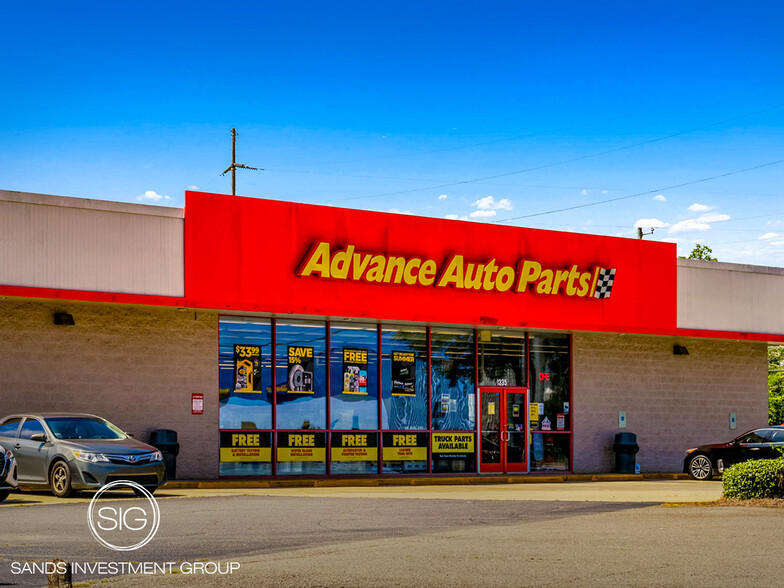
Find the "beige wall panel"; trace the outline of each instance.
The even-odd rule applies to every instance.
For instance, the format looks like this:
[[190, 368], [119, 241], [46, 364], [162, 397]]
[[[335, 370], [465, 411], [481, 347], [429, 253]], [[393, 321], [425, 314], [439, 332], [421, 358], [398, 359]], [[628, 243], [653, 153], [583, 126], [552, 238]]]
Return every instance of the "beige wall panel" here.
[[[728, 441], [746, 430], [767, 425], [768, 390], [767, 385], [767, 343], [622, 335], [577, 333], [573, 337], [573, 369], [574, 467], [576, 472], [611, 472], [614, 467], [613, 441], [616, 433], [624, 431], [635, 433], [640, 447], [637, 457], [643, 472], [681, 472], [685, 450], [702, 444]], [[673, 343], [687, 346], [689, 356], [673, 356]], [[618, 427], [618, 410], [626, 411], [628, 424], [625, 430]], [[737, 430], [729, 430], [729, 415], [733, 411], [737, 416]]]
[[181, 210], [140, 205], [113, 203], [47, 196], [0, 192], [0, 284], [6, 285], [171, 296], [182, 296], [184, 292], [184, 223]]
[[[0, 302], [0, 417], [10, 413], [29, 411], [63, 411], [92, 413], [103, 417], [146, 442], [152, 429], [162, 428], [178, 431], [181, 449], [177, 464], [178, 478], [214, 478], [218, 476], [218, 315], [177, 309], [73, 303], [24, 302], [8, 300]], [[73, 315], [76, 326], [54, 326], [53, 319], [54, 310], [65, 310]], [[191, 415], [191, 393], [204, 393], [204, 415]]]
[[686, 328], [779, 334], [784, 334], [784, 269], [756, 266], [678, 259], [678, 327]]

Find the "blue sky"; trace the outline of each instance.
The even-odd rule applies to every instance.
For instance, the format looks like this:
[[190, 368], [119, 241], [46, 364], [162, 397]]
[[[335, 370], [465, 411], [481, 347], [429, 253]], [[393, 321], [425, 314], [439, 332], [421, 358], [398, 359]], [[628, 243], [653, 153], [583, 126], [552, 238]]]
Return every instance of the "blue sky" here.
[[784, 4], [780, 2], [603, 2], [420, 2], [391, 3], [241, 2], [29, 2], [4, 6], [4, 33], [0, 39], [0, 188], [181, 207], [185, 189], [230, 193], [230, 178], [219, 175], [230, 162], [230, 128], [238, 128], [238, 161], [265, 171], [238, 171], [239, 195], [611, 235], [636, 237], [635, 225], [659, 226], [647, 239], [676, 241], [683, 256], [698, 242], [709, 245], [721, 261], [784, 266], [784, 193], [784, 123]]

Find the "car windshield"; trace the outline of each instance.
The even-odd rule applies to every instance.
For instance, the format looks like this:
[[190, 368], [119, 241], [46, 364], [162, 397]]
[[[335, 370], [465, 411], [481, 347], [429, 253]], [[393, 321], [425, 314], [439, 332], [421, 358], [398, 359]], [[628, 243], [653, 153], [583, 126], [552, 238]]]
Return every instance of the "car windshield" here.
[[80, 417], [52, 417], [45, 419], [54, 436], [58, 439], [121, 439], [127, 437], [122, 431], [107, 421], [98, 418]]

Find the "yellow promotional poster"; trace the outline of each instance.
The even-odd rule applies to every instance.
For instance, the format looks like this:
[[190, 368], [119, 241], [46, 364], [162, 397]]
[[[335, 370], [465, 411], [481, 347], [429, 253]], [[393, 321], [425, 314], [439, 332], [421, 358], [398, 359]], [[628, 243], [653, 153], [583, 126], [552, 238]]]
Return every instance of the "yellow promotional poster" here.
[[261, 393], [261, 350], [259, 345], [234, 345], [234, 393]]
[[280, 462], [321, 462], [326, 460], [326, 433], [278, 433], [278, 441], [277, 460]]
[[433, 433], [433, 443], [432, 450], [434, 454], [441, 453], [472, 453], [474, 450], [474, 435], [471, 433]]
[[374, 461], [378, 459], [378, 438], [376, 433], [332, 433], [331, 458], [334, 461]]
[[343, 351], [343, 393], [347, 394], [368, 395], [368, 351], [365, 349], [355, 349], [345, 348]]
[[428, 435], [425, 433], [383, 433], [383, 459], [386, 461], [426, 461], [428, 457], [427, 452]]
[[220, 462], [241, 462], [245, 463], [260, 462], [271, 462], [271, 434], [268, 432], [220, 432]]
[[313, 386], [315, 366], [314, 347], [296, 346], [288, 346], [287, 351], [287, 369], [288, 393], [313, 394], [314, 390]]
[[537, 423], [539, 420], [539, 403], [530, 403], [529, 408], [529, 419], [531, 423]]

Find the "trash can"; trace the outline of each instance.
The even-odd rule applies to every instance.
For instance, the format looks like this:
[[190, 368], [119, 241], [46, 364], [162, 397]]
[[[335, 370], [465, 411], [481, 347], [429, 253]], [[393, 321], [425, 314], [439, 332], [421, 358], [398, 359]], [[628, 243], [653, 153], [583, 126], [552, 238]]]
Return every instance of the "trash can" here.
[[177, 432], [173, 430], [163, 429], [158, 430], [153, 430], [150, 434], [149, 444], [161, 451], [166, 469], [166, 474], [167, 480], [176, 479], [176, 460], [180, 447], [177, 441]]
[[613, 445], [613, 449], [615, 453], [615, 469], [616, 473], [631, 474], [635, 473], [636, 454], [639, 450], [635, 433], [624, 432], [615, 434], [615, 441]]

